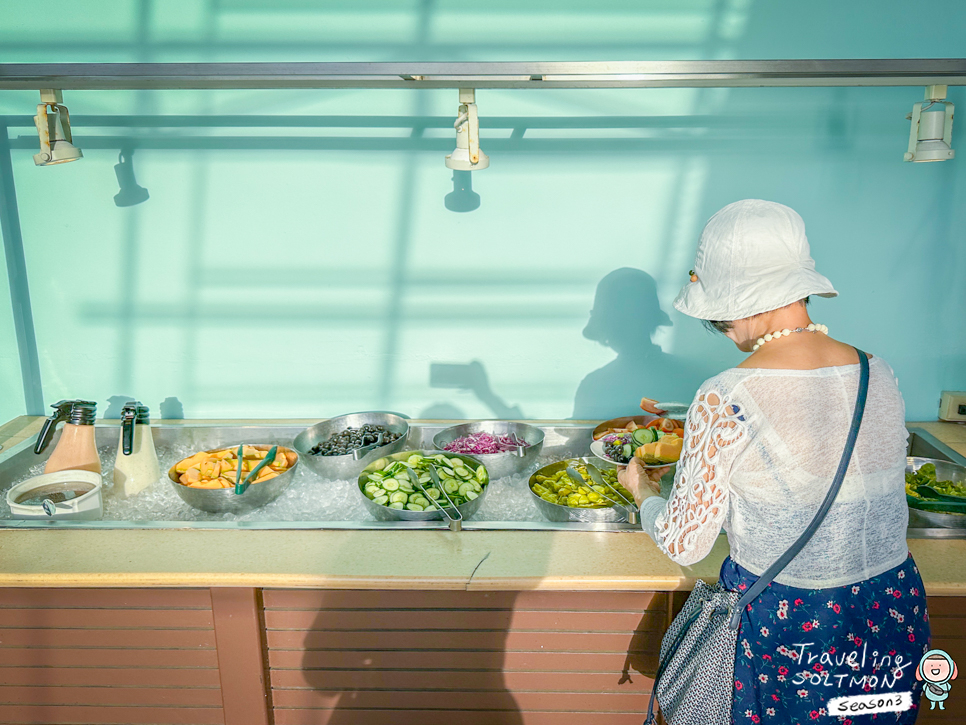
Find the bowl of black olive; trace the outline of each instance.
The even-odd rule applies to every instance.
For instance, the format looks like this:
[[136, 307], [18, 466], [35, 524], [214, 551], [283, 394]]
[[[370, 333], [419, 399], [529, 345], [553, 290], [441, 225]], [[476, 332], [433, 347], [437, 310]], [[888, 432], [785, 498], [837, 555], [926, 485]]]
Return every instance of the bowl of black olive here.
[[317, 423], [303, 431], [294, 439], [293, 446], [306, 466], [324, 478], [331, 480], [346, 480], [354, 478], [369, 464], [381, 457], [392, 454], [404, 449], [409, 435], [409, 426], [406, 419], [392, 413], [375, 411], [348, 414]]

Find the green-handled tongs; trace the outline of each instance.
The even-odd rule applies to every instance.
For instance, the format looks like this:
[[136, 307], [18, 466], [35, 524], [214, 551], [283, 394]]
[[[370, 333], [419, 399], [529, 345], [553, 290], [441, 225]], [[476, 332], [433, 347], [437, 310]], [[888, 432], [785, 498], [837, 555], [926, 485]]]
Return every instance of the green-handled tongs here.
[[239, 446], [238, 453], [239, 462], [236, 477], [235, 494], [241, 495], [246, 491], [251, 484], [251, 482], [264, 467], [274, 461], [278, 447], [277, 445], [270, 449], [263, 460], [241, 481], [241, 473], [243, 462], [243, 446]]

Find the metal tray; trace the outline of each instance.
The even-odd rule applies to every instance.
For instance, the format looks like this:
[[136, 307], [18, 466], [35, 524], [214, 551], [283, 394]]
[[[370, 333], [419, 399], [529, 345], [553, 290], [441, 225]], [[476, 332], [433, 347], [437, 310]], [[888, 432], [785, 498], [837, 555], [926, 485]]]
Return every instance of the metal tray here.
[[[150, 520], [108, 520], [77, 522], [57, 522], [12, 520], [0, 511], [0, 528], [81, 528], [104, 529], [144, 528], [245, 529], [438, 529], [447, 527], [446, 521], [379, 521], [365, 511], [354, 519], [270, 520], [264, 513], [269, 506], [246, 515], [242, 520], [225, 520], [214, 514], [206, 520], [187, 520], [169, 514]], [[241, 442], [275, 444], [293, 447], [292, 441], [306, 426], [283, 424], [237, 425], [209, 424], [187, 422], [152, 424], [152, 432], [164, 472], [183, 455], [172, 454], [220, 448]], [[479, 514], [467, 519], [462, 527], [467, 530], [553, 530], [632, 531], [639, 528], [620, 523], [547, 522], [535, 509], [526, 520], [499, 520]], [[589, 449], [592, 424], [560, 421], [538, 426], [544, 435], [543, 461], [586, 455]], [[16, 481], [25, 476], [30, 469], [41, 465], [55, 446], [51, 445], [41, 456], [32, 452], [35, 437], [0, 452], [0, 496]], [[459, 421], [410, 421], [409, 448], [432, 451], [434, 436]], [[95, 438], [102, 457], [115, 450], [119, 436], [119, 425], [113, 421], [99, 421], [95, 427]], [[319, 495], [324, 495], [333, 482], [316, 476], [306, 467], [300, 466], [303, 486], [307, 477]], [[519, 498], [530, 500], [525, 483], [516, 492]], [[105, 483], [109, 482], [111, 474], [109, 465], [105, 465]], [[509, 479], [500, 479], [503, 485], [510, 485]], [[358, 501], [358, 493], [353, 491], [353, 500]], [[163, 484], [170, 487], [165, 474]], [[492, 477], [489, 486], [496, 482]], [[59, 431], [53, 441], [58, 441]]]
[[[171, 518], [146, 521], [28, 521], [0, 518], [0, 528], [50, 528], [121, 529], [130, 528], [189, 529], [444, 529], [447, 523], [441, 521], [419, 522], [360, 520], [315, 520], [273, 521], [260, 519], [261, 509], [242, 521], [208, 520], [204, 521], [188, 521]], [[292, 445], [293, 440], [306, 426], [277, 424], [241, 425], [208, 424], [186, 422], [151, 425], [156, 447], [168, 450], [189, 448], [196, 451], [218, 448], [241, 442]], [[589, 455], [592, 431], [597, 422], [533, 421], [545, 434], [543, 457], [552, 461]], [[512, 521], [478, 515], [464, 522], [463, 530], [532, 530], [641, 532], [640, 526], [606, 522], [592, 523], [547, 521], [536, 511], [527, 521]], [[0, 450], [0, 494], [46, 459], [53, 446], [39, 456], [32, 453], [35, 436], [7, 449]], [[909, 455], [943, 459], [966, 466], [966, 459], [925, 431], [913, 428], [910, 432]], [[912, 508], [907, 536], [911, 538], [966, 538], [966, 529], [941, 527], [920, 517], [921, 512]], [[410, 421], [409, 446], [415, 449], [432, 449], [434, 435], [460, 421]], [[116, 448], [120, 432], [117, 422], [98, 422], [95, 428], [96, 443], [102, 451]], [[179, 457], [162, 455], [161, 466], [165, 472]], [[520, 491], [521, 496], [530, 497], [529, 491]], [[327, 484], [319, 479], [320, 491]]]

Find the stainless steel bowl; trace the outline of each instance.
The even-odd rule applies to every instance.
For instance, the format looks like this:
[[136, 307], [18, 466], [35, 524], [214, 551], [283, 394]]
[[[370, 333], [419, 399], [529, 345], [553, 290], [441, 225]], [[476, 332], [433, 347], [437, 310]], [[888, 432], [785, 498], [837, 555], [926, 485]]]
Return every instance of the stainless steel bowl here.
[[589, 463], [600, 469], [617, 468], [615, 464], [604, 461], [595, 457], [581, 457], [568, 459], [544, 466], [532, 474], [528, 482], [528, 490], [542, 514], [550, 521], [559, 522], [627, 522], [627, 512], [621, 507], [613, 507], [593, 509], [582, 509], [550, 503], [533, 492], [532, 487], [537, 475], [551, 476], [573, 464], [574, 462]]
[[[952, 513], [935, 509], [941, 509], [944, 504], [940, 501], [922, 501], [907, 496], [907, 500], [918, 516], [934, 526], [945, 528], [966, 528], [966, 514]], [[959, 483], [966, 482], [966, 466], [961, 465], [940, 459], [935, 459], [919, 457], [908, 457], [906, 471], [912, 473], [927, 463], [935, 464], [937, 475], [937, 480], [948, 480]]]
[[[376, 504], [363, 493], [364, 484], [368, 481], [367, 474], [375, 470], [382, 470], [388, 463], [384, 465], [377, 465], [382, 461], [375, 461], [359, 474], [357, 489], [367, 510], [378, 520], [387, 521], [394, 520], [417, 521], [426, 521], [439, 520], [443, 518], [442, 514], [435, 506], [432, 510], [422, 511], [399, 510]], [[455, 508], [465, 519], [475, 514], [480, 507], [489, 489], [489, 483], [483, 486], [483, 492], [475, 499]], [[399, 460], [405, 460], [415, 453], [430, 456], [437, 455], [441, 451], [411, 450], [383, 457], [388, 461]], [[466, 455], [447, 452], [443, 452], [447, 458], [456, 458], [462, 461], [474, 472], [483, 464], [474, 458]]]
[[[297, 459], [294, 465], [274, 478], [249, 486], [243, 494], [235, 494], [234, 489], [202, 489], [190, 487], [180, 483], [179, 476], [175, 470], [177, 463], [169, 469], [168, 475], [177, 494], [187, 503], [194, 508], [211, 513], [221, 513], [244, 514], [266, 505], [280, 496], [293, 481], [295, 472], [299, 464], [298, 454], [290, 448], [280, 447], [283, 451], [296, 453]], [[268, 451], [271, 445], [254, 444], [250, 447]], [[223, 446], [204, 452], [211, 453], [227, 448]]]
[[[321, 422], [310, 427], [298, 434], [294, 439], [293, 446], [307, 466], [314, 472], [323, 478], [330, 480], [350, 480], [376, 459], [401, 451], [406, 445], [409, 432], [409, 425], [405, 418], [389, 413], [381, 412], [361, 412], [344, 415]], [[356, 459], [350, 454], [338, 456], [327, 456], [315, 455], [309, 452], [315, 445], [324, 441], [350, 427], [358, 428], [366, 424], [381, 425], [391, 432], [401, 434], [396, 441], [372, 450], [360, 459]]]
[[450, 451], [445, 451], [445, 447], [457, 438], [475, 433], [484, 432], [494, 435], [513, 435], [529, 444], [522, 457], [513, 452], [491, 454], [472, 454], [473, 457], [484, 464], [491, 479], [496, 479], [521, 473], [528, 469], [539, 457], [544, 441], [544, 434], [539, 428], [524, 423], [501, 421], [477, 421], [449, 427], [436, 434], [433, 439], [434, 446], [448, 455]]

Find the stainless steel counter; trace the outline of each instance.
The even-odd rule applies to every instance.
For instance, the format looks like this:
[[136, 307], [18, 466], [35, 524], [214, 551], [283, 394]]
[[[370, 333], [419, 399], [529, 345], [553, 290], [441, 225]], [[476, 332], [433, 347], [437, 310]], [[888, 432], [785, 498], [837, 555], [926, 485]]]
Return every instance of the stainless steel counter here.
[[[104, 465], [105, 481], [105, 519], [100, 521], [24, 521], [11, 519], [5, 502], [0, 503], [0, 528], [39, 529], [443, 529], [444, 522], [382, 522], [373, 520], [363, 508], [351, 481], [326, 482], [302, 466], [298, 478], [278, 501], [245, 516], [210, 515], [190, 509], [174, 495], [171, 482], [164, 478], [132, 502], [116, 502], [110, 491], [111, 472], [119, 433], [117, 425], [110, 422], [96, 425], [96, 439]], [[626, 524], [595, 524], [550, 522], [544, 519], [530, 500], [525, 475], [493, 481], [486, 505], [463, 525], [465, 530], [524, 530], [641, 532], [639, 527]], [[182, 424], [161, 424], [151, 427], [164, 471], [179, 459], [196, 451], [246, 442], [290, 444], [303, 427], [288, 425], [243, 425], [193, 424], [188, 421]], [[543, 452], [532, 469], [563, 458], [588, 455], [593, 425], [556, 421], [548, 423], [535, 422], [546, 435]], [[22, 479], [39, 472], [56, 441], [40, 456], [33, 454], [34, 436], [0, 453], [0, 494]], [[911, 428], [909, 455], [940, 458], [966, 465], [966, 459], [922, 429]], [[944, 529], [931, 527], [911, 510], [908, 538], [966, 538], [966, 529]], [[411, 421], [409, 448], [432, 448], [432, 437], [449, 424], [435, 422]], [[328, 499], [328, 505], [317, 503]]]

